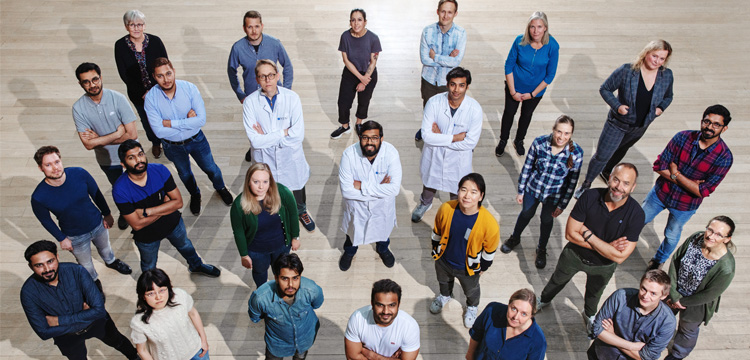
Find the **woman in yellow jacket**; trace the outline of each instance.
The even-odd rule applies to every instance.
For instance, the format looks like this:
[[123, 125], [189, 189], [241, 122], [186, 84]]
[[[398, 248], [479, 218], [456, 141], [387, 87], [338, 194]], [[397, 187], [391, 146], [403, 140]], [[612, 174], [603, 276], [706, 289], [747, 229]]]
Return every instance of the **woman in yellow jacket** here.
[[477, 316], [477, 308], [480, 298], [479, 280], [481, 273], [487, 270], [492, 262], [499, 243], [499, 224], [486, 208], [481, 206], [485, 193], [486, 186], [483, 177], [476, 173], [471, 173], [461, 178], [458, 188], [458, 199], [443, 203], [436, 216], [432, 237], [432, 256], [435, 261], [436, 273], [440, 291], [430, 306], [430, 311], [434, 314], [440, 313], [444, 305], [451, 299], [454, 281], [457, 277], [465, 293], [467, 307], [464, 317], [464, 327], [471, 328]]

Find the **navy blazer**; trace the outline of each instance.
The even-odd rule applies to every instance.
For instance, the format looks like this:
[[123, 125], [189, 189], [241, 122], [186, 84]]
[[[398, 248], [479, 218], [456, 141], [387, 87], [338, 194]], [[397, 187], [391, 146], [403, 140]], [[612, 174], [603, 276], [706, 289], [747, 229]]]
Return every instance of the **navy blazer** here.
[[[607, 120], [626, 130], [631, 129], [636, 127], [636, 98], [638, 86], [640, 78], [640, 70], [631, 70], [631, 64], [627, 63], [622, 65], [611, 74], [600, 87], [599, 92], [603, 99], [610, 107], [610, 109]], [[664, 111], [671, 104], [673, 97], [673, 75], [671, 70], [663, 67], [661, 67], [657, 73], [656, 79], [652, 91], [651, 107], [644, 122], [644, 128], [648, 127], [656, 116], [655, 111], [657, 107]], [[617, 111], [620, 105], [625, 105], [629, 107], [627, 115], [620, 115]], [[617, 90], [617, 96], [613, 95], [615, 90]]]

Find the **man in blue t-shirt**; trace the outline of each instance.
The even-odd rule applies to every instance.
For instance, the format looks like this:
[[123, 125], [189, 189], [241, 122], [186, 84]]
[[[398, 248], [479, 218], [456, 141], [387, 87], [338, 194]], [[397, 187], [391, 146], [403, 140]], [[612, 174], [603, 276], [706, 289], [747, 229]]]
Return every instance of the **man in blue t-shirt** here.
[[127, 176], [121, 176], [113, 186], [113, 195], [116, 205], [132, 229], [133, 236], [141, 257], [141, 270], [145, 271], [156, 267], [158, 252], [161, 240], [167, 238], [188, 262], [190, 272], [203, 274], [212, 277], [218, 277], [221, 271], [215, 266], [203, 263], [189, 239], [179, 210], [183, 205], [182, 197], [169, 170], [164, 165], [158, 164], [149, 165], [141, 144], [134, 140], [125, 140], [118, 149], [118, 155], [122, 164], [125, 168]]
[[[58, 148], [51, 146], [43, 146], [36, 151], [34, 159], [45, 176], [31, 195], [31, 203], [33, 212], [44, 228], [59, 242], [61, 248], [72, 252], [78, 263], [86, 269], [96, 283], [97, 287], [102, 288], [91, 257], [91, 242], [96, 247], [106, 266], [124, 274], [129, 274], [133, 271], [127, 264], [116, 258], [110, 244], [108, 230], [113, 224], [114, 220], [106, 201], [92, 176], [85, 169], [76, 167], [64, 168]], [[49, 213], [53, 213], [58, 220], [59, 226], [53, 220]]]

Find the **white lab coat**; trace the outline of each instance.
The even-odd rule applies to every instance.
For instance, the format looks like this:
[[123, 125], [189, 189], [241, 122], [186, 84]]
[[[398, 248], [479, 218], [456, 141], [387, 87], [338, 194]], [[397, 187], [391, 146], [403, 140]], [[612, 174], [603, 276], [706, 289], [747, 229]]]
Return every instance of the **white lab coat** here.
[[[256, 91], [246, 97], [243, 104], [243, 121], [245, 129], [253, 150], [253, 161], [268, 164], [276, 182], [282, 183], [291, 190], [299, 190], [304, 187], [310, 176], [310, 167], [306, 161], [302, 143], [304, 138], [304, 123], [301, 103], [298, 94], [279, 86], [275, 104], [272, 110], [261, 90]], [[255, 123], [260, 124], [264, 134], [259, 134], [253, 127]], [[284, 131], [288, 128], [288, 136], [284, 136]]]
[[[458, 183], [462, 177], [468, 174], [472, 171], [473, 150], [477, 144], [481, 133], [483, 115], [481, 107], [477, 101], [466, 95], [453, 117], [451, 115], [447, 92], [433, 96], [429, 99], [425, 107], [421, 129], [424, 143], [420, 167], [422, 181], [425, 187], [456, 194], [458, 190]], [[466, 131], [466, 136], [464, 140], [452, 143], [453, 135]], [[432, 132], [433, 123], [437, 123], [441, 131], [440, 135]]]
[[[339, 178], [342, 195], [344, 199], [344, 212], [340, 230], [350, 236], [353, 245], [357, 246], [374, 242], [385, 241], [390, 235], [393, 229], [397, 224], [396, 218], [395, 199], [401, 189], [402, 172], [399, 155], [395, 147], [387, 142], [382, 142], [380, 149], [373, 163], [363, 156], [359, 141], [349, 147], [343, 152], [339, 168]], [[361, 181], [361, 190], [354, 189], [353, 180]], [[387, 174], [390, 178], [390, 183], [380, 184]]]

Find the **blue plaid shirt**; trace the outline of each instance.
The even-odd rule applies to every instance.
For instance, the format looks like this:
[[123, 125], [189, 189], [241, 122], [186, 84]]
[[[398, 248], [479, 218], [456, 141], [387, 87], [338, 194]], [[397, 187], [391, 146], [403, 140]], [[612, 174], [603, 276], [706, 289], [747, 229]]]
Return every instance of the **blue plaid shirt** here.
[[[536, 138], [531, 144], [521, 173], [519, 177], [518, 194], [522, 195], [526, 192], [531, 193], [537, 200], [544, 201], [551, 196], [558, 208], [565, 209], [571, 198], [579, 177], [583, 159], [583, 149], [573, 141], [574, 150], [572, 154], [568, 145], [557, 155], [553, 155], [550, 140], [551, 135], [544, 135]], [[573, 167], [568, 169], [567, 162], [569, 156], [573, 156]]]
[[[424, 28], [420, 42], [420, 58], [423, 65], [422, 74], [422, 78], [430, 83], [437, 86], [446, 86], [446, 74], [454, 68], [460, 65], [465, 53], [466, 41], [466, 33], [463, 28], [455, 24], [443, 35], [437, 22]], [[459, 54], [455, 57], [448, 56], [455, 49], [459, 50]], [[429, 57], [430, 49], [434, 50], [435, 54], [435, 59]]]

